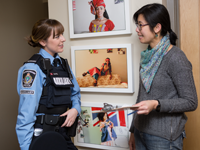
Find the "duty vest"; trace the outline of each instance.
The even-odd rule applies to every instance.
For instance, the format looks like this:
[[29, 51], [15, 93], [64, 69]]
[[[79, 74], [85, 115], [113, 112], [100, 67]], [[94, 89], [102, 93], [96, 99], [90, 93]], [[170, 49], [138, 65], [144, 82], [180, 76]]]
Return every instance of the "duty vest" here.
[[[50, 108], [50, 109], [59, 106], [71, 106], [71, 91], [70, 87], [73, 87], [72, 78], [71, 72], [69, 68], [68, 63], [66, 59], [61, 58], [62, 62], [58, 67], [51, 65], [50, 60], [50, 59], [43, 58], [41, 55], [37, 54], [33, 55], [26, 63], [34, 63], [38, 65], [43, 72], [44, 73], [46, 74], [46, 81], [44, 85], [43, 86], [43, 90], [39, 103], [40, 104], [38, 109], [37, 113], [49, 113], [44, 111], [46, 111]], [[51, 113], [62, 113], [66, 111], [67, 110], [63, 110], [60, 112], [51, 111]], [[43, 108], [41, 110], [40, 108], [42, 104]], [[47, 108], [44, 110], [44, 106]]]

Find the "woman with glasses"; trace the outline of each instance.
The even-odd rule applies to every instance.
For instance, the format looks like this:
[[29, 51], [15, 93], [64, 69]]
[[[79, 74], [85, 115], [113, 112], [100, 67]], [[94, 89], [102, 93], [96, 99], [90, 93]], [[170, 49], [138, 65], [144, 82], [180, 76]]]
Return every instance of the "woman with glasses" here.
[[176, 150], [182, 150], [183, 143], [183, 139], [185, 136], [184, 128], [187, 118], [184, 112], [193, 111], [197, 108], [198, 101], [192, 72], [192, 66], [191, 64], [182, 50], [175, 46], [177, 38], [176, 34], [172, 31], [170, 23], [170, 18], [167, 10], [162, 4], [147, 4], [141, 8], [134, 14], [133, 18], [136, 23], [136, 29], [140, 42], [148, 45], [147, 49], [141, 52], [140, 69], [140, 80], [139, 91], [137, 101], [134, 106], [138, 106], [138, 110], [136, 115], [134, 115], [131, 127], [130, 129], [131, 135], [129, 142], [130, 150]]

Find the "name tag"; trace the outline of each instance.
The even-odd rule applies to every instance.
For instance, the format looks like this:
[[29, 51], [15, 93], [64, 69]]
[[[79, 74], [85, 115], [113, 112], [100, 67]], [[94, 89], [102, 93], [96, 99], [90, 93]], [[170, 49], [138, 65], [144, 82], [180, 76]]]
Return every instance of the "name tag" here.
[[34, 95], [34, 90], [20, 90], [20, 94], [23, 94]]
[[71, 85], [72, 83], [69, 78], [63, 77], [53, 77], [54, 83], [57, 85]]

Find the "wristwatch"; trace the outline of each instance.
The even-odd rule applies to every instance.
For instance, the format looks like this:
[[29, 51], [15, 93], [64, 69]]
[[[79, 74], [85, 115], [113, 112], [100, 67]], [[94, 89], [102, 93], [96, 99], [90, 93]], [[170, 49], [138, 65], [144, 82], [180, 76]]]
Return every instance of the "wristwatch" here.
[[158, 106], [157, 104], [156, 111], [159, 112], [160, 112], [160, 109], [161, 105], [159, 100], [157, 100], [158, 102]]

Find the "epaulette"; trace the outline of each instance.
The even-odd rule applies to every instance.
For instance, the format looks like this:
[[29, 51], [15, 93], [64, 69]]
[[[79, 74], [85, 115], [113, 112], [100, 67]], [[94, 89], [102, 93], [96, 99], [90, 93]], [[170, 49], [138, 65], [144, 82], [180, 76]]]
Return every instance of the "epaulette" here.
[[37, 64], [44, 73], [48, 75], [49, 74], [49, 70], [53, 69], [52, 68], [51, 66], [50, 59], [48, 58], [44, 58], [39, 54], [34, 54], [29, 60], [24, 63], [24, 64], [27, 63], [33, 63]]

